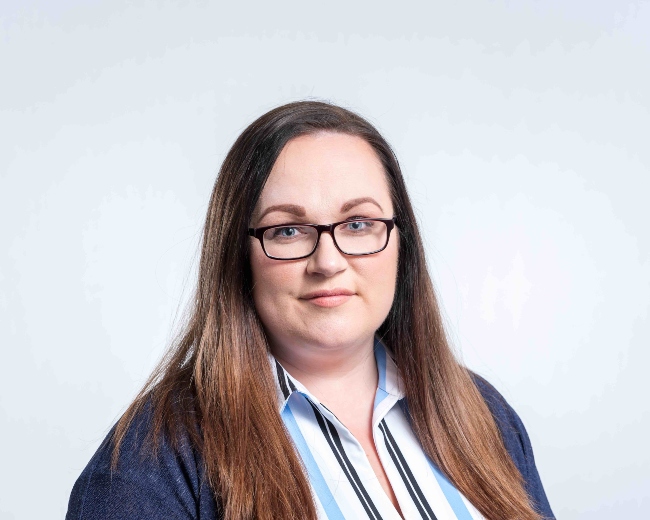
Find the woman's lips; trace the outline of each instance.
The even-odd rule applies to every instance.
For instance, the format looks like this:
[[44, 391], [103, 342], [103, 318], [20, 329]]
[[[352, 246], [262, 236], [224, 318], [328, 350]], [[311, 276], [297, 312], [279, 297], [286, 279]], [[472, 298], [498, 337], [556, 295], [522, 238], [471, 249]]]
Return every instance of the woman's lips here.
[[346, 289], [334, 289], [332, 290], [322, 290], [309, 293], [300, 298], [310, 303], [322, 307], [335, 307], [341, 305], [349, 300], [355, 293]]

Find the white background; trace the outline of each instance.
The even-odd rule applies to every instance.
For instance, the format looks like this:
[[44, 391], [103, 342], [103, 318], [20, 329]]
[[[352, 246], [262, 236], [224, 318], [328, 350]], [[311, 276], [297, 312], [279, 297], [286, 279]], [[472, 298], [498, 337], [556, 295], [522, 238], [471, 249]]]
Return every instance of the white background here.
[[451, 337], [466, 363], [493, 382], [521, 415], [529, 431], [548, 496], [559, 519], [650, 519], [650, 408], [649, 402], [650, 196], [650, 4], [641, 1], [339, 2], [255, 2], [4, 0], [0, 16], [0, 520], [63, 518], [73, 483], [112, 424], [134, 396], [169, 341], [193, 282], [198, 238], [217, 169], [236, 136], [255, 118], [280, 103], [311, 97], [328, 99], [359, 111], [378, 126], [398, 153], [423, 232], [432, 274], [440, 293]]

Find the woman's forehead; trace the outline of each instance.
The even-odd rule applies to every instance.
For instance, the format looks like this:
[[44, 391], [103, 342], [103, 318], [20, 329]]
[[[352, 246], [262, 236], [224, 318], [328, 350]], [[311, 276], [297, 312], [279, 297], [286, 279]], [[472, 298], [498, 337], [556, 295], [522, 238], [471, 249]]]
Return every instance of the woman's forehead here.
[[349, 201], [356, 199], [368, 199], [367, 202], [392, 211], [390, 193], [384, 168], [372, 147], [363, 138], [337, 133], [321, 133], [313, 135], [302, 136], [291, 141], [285, 146], [274, 165], [261, 195], [256, 213], [260, 215], [267, 206], [286, 204], [293, 204], [305, 207], [307, 211], [341, 211]]

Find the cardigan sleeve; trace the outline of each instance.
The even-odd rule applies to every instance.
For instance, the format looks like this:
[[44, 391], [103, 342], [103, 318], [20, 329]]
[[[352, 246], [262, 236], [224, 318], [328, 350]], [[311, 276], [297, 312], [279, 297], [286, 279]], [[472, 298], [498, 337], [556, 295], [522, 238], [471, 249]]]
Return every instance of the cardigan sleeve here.
[[505, 399], [493, 386], [480, 376], [473, 374], [474, 381], [482, 395], [495, 420], [500, 431], [507, 451], [524, 479], [525, 488], [537, 511], [547, 519], [555, 518], [544, 490], [535, 462], [531, 442], [522, 421]]
[[66, 520], [149, 520], [164, 518], [175, 520], [218, 519], [219, 515], [211, 492], [201, 477], [199, 464], [188, 442], [183, 441], [179, 450], [174, 450], [166, 439], [162, 439], [156, 456], [141, 447], [149, 425], [150, 414], [146, 411], [136, 417], [128, 430], [121, 447], [117, 468], [111, 469], [111, 457], [113, 446], [111, 440], [113, 429], [107, 436], [74, 485], [69, 502]]

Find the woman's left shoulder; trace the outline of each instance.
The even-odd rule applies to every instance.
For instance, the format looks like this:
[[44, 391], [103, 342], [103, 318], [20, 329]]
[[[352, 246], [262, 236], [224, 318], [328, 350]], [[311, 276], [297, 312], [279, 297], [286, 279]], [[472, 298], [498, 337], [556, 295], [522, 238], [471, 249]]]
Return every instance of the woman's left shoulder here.
[[521, 449], [524, 450], [531, 444], [524, 426], [519, 416], [505, 399], [491, 383], [481, 376], [475, 373], [471, 372], [472, 379], [479, 390], [503, 435], [508, 435], [508, 440], [515, 440], [516, 444], [520, 444]]
[[502, 395], [486, 379], [475, 373], [471, 373], [474, 382], [486, 403], [501, 433], [505, 447], [522, 476], [529, 496], [533, 499], [540, 513], [549, 518], [554, 518], [536, 466], [531, 442], [522, 420]]

